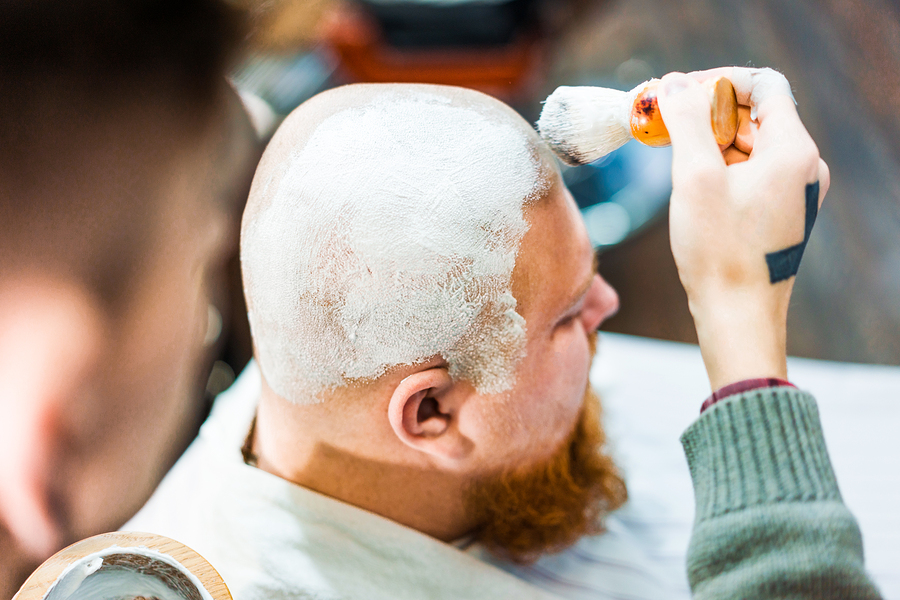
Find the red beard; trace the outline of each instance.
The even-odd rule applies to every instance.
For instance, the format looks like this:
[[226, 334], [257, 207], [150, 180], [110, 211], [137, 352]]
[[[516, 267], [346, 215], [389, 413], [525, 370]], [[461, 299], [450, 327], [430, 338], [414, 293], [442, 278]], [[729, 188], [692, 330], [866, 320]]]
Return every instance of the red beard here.
[[610, 456], [604, 453], [605, 436], [601, 424], [599, 399], [588, 384], [579, 419], [570, 437], [550, 458], [535, 465], [518, 467], [474, 483], [468, 493], [468, 509], [480, 525], [475, 532], [475, 539], [499, 557], [522, 563], [532, 562], [545, 553], [560, 551], [573, 544], [584, 535], [597, 534], [603, 531], [602, 518], [625, 502], [627, 495], [625, 484]]

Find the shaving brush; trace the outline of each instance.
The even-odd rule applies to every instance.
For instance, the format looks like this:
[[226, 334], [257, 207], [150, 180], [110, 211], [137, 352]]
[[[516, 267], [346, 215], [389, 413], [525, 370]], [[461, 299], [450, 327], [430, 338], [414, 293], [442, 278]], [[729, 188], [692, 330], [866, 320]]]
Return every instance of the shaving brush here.
[[[563, 86], [556, 89], [546, 100], [537, 125], [541, 136], [563, 161], [571, 165], [583, 165], [597, 160], [633, 139], [652, 147], [661, 147], [671, 144], [670, 137], [659, 111], [657, 93], [660, 80], [653, 79], [639, 85], [629, 92], [590, 86], [575, 87]], [[711, 124], [717, 143], [730, 146], [736, 136], [738, 119], [736, 95], [732, 84], [727, 78], [719, 77], [701, 83], [707, 89], [711, 108]]]

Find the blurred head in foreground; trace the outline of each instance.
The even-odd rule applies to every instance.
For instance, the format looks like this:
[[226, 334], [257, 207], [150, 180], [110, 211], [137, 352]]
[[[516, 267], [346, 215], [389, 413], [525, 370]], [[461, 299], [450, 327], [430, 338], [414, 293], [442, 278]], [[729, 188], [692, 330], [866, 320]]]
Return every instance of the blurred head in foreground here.
[[624, 501], [625, 489], [603, 446], [597, 403], [587, 385], [595, 330], [618, 306], [616, 294], [595, 271], [592, 248], [576, 207], [546, 149], [531, 127], [510, 108], [483, 94], [459, 88], [417, 85], [356, 85], [318, 95], [291, 114], [273, 138], [255, 176], [242, 226], [241, 258], [255, 351], [264, 379], [253, 449], [261, 468], [448, 541], [471, 532], [497, 553], [521, 561], [570, 544], [583, 534], [598, 531], [601, 516]]
[[0, 597], [10, 597], [29, 570], [61, 546], [88, 535], [117, 528], [140, 507], [179, 452], [198, 417], [206, 377], [199, 370], [207, 321], [208, 274], [218, 269], [236, 243], [238, 204], [227, 192], [237, 184], [217, 174], [242, 168], [231, 143], [237, 105], [224, 80], [225, 64], [240, 38], [240, 19], [215, 0], [137, 1], [92, 0], [74, 3], [12, 1], [0, 8], [0, 85], [4, 114], [0, 124], [0, 366], [0, 547]]

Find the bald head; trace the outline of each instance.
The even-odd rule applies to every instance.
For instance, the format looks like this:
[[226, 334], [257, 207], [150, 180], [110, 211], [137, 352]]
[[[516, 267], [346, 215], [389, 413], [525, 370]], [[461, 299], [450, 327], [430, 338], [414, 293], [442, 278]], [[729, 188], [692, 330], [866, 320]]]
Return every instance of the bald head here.
[[355, 381], [376, 379], [393, 366], [415, 364], [439, 357], [447, 362], [452, 377], [471, 381], [480, 392], [499, 392], [511, 386], [515, 364], [524, 351], [525, 331], [509, 286], [519, 244], [528, 227], [523, 209], [546, 194], [557, 174], [534, 130], [509, 107], [483, 94], [459, 88], [415, 85], [355, 85], [331, 90], [307, 102], [288, 117], [268, 147], [256, 175], [243, 221], [241, 257], [256, 352], [266, 382], [278, 395], [298, 403], [321, 398], [323, 392]]

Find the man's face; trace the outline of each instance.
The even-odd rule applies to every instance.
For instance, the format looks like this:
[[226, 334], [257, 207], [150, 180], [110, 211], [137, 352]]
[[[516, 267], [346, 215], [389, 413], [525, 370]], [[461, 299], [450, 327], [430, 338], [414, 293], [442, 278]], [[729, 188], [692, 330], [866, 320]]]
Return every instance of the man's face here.
[[[92, 159], [90, 177], [73, 175], [68, 198], [75, 216], [60, 215], [46, 225], [49, 230], [34, 240], [33, 260], [24, 259], [16, 277], [29, 279], [37, 299], [55, 297], [54, 280], [64, 289], [73, 289], [91, 316], [90, 349], [53, 338], [72, 334], [66, 323], [46, 336], [46, 347], [74, 347], [73, 354], [81, 362], [78, 378], [48, 401], [28, 403], [35, 416], [23, 421], [32, 425], [19, 449], [29, 467], [3, 479], [20, 500], [1, 503], [0, 528], [7, 527], [32, 559], [40, 559], [48, 550], [90, 535], [119, 527], [138, 510], [199, 425], [209, 350], [204, 343], [208, 320], [209, 278], [236, 249], [237, 212], [225, 208], [210, 183], [208, 151], [189, 146], [161, 169], [136, 150], [133, 155], [102, 148], [104, 161]], [[54, 376], [63, 369], [49, 364], [48, 373]], [[17, 340], [3, 338], [0, 342], [15, 346]], [[111, 199], [107, 202], [95, 202], [94, 197]]]
[[[78, 538], [122, 523], [140, 507], [187, 441], [197, 423], [205, 386], [206, 351], [204, 345], [208, 322], [210, 273], [225, 262], [222, 251], [228, 225], [225, 217], [202, 191], [188, 187], [174, 190], [164, 203], [154, 243], [141, 261], [140, 272], [117, 310], [108, 315], [108, 332], [97, 376], [94, 408], [81, 407], [73, 425], [72, 449], [62, 485], [69, 504], [62, 506], [73, 532]], [[92, 417], [84, 418], [85, 408]]]
[[[236, 256], [240, 215], [247, 186], [257, 155], [255, 135], [235, 95], [227, 91], [226, 106], [217, 112], [215, 125], [203, 136], [164, 138], [170, 128], [159, 128], [160, 143], [179, 152], [161, 173], [156, 173], [156, 202], [146, 223], [133, 215], [137, 208], [131, 205], [119, 220], [136, 222], [146, 233], [145, 251], [131, 264], [134, 275], [127, 287], [122, 287], [119, 302], [106, 313], [108, 335], [102, 345], [91, 406], [73, 406], [70, 445], [61, 474], [59, 497], [65, 500], [60, 509], [69, 534], [79, 538], [119, 526], [137, 511], [190, 440], [204, 415], [204, 395], [217, 329], [209, 331], [211, 302], [223, 310], [223, 280], [229, 260]], [[124, 163], [112, 177], [123, 178], [143, 167]]]
[[525, 319], [527, 336], [526, 355], [518, 365], [514, 387], [505, 393], [484, 398], [470, 422], [483, 442], [483, 467], [485, 473], [535, 463], [547, 459], [572, 433], [582, 407], [592, 355], [591, 336], [603, 320], [613, 315], [619, 306], [616, 292], [595, 272], [593, 250], [574, 201], [561, 182], [557, 182], [549, 196], [526, 211], [530, 227], [522, 242], [513, 275], [513, 294], [518, 301], [517, 310]]
[[527, 354], [518, 366], [515, 387], [501, 395], [483, 397], [473, 421], [480, 427], [475, 435], [481, 435], [482, 467], [467, 489], [467, 509], [476, 523], [475, 537], [491, 551], [511, 560], [530, 561], [545, 552], [565, 548], [583, 535], [601, 532], [601, 517], [625, 501], [625, 488], [613, 462], [602, 450], [605, 439], [599, 417], [599, 403], [587, 379], [595, 344], [597, 326], [619, 308], [616, 292], [595, 272], [593, 251], [573, 199], [559, 182], [549, 196], [529, 211], [530, 228], [522, 242], [513, 277], [513, 292], [518, 301], [517, 309], [526, 320]]

